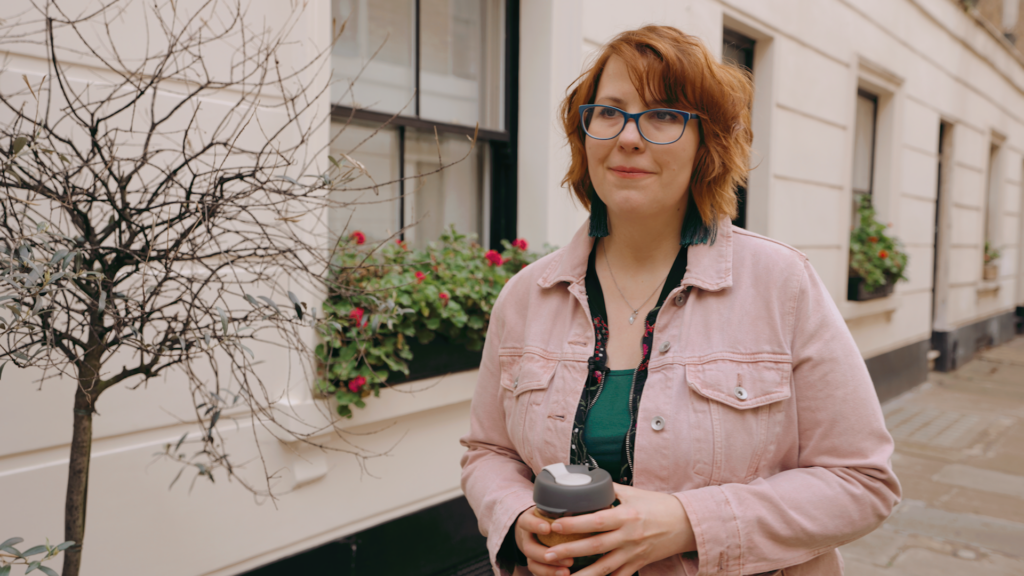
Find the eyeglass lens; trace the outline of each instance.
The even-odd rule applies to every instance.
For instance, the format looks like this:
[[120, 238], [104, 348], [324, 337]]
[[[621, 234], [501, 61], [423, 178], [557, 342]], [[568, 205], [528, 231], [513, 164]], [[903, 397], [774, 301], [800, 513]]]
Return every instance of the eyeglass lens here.
[[[667, 110], [650, 110], [643, 113], [639, 118], [638, 127], [642, 136], [654, 143], [673, 143], [682, 137], [686, 124], [686, 118], [681, 114]], [[626, 123], [622, 111], [616, 108], [607, 106], [595, 106], [584, 111], [583, 118], [583, 125], [586, 132], [589, 136], [599, 139], [611, 139], [619, 135], [625, 127]]]

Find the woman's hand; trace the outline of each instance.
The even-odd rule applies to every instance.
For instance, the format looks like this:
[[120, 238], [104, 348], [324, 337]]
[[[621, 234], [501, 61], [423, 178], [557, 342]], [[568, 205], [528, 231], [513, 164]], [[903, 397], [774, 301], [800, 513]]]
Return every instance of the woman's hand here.
[[670, 556], [696, 549], [696, 542], [690, 521], [680, 501], [672, 495], [615, 484], [615, 493], [621, 504], [614, 508], [582, 516], [562, 518], [555, 521], [550, 528], [557, 533], [577, 533], [600, 532], [591, 537], [547, 548], [539, 560], [554, 566], [564, 559], [600, 554], [605, 555], [592, 565], [576, 573], [576, 576], [631, 576], [643, 566]]
[[527, 558], [528, 562], [527, 568], [536, 576], [569, 576], [569, 571], [567, 567], [572, 565], [572, 559], [549, 561], [545, 560], [544, 555], [550, 549], [538, 541], [536, 534], [546, 535], [551, 532], [549, 523], [536, 516], [534, 512], [535, 507], [531, 507], [520, 515], [515, 524], [515, 536], [516, 544]]

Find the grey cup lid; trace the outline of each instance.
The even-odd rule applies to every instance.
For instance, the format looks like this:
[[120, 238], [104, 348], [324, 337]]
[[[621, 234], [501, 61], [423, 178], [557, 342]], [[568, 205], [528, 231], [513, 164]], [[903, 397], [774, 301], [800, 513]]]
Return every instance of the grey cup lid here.
[[[569, 465], [557, 464], [546, 467], [538, 474], [534, 486], [534, 502], [539, 509], [550, 514], [576, 514], [596, 511], [610, 507], [615, 500], [615, 496], [612, 479], [609, 473], [602, 469], [590, 470], [586, 465]], [[587, 481], [579, 476], [585, 476], [590, 479]]]

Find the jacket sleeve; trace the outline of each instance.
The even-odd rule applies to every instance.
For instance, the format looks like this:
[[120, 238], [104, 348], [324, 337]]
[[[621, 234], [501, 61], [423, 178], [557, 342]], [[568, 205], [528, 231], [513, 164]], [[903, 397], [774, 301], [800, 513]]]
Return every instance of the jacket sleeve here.
[[772, 571], [799, 564], [871, 532], [887, 518], [900, 497], [900, 487], [889, 463], [894, 443], [886, 429], [880, 406], [865, 364], [844, 321], [820, 279], [805, 258], [792, 308], [792, 387], [798, 421], [799, 447], [798, 467], [744, 484], [726, 484], [677, 493], [691, 521], [697, 542], [698, 576], [714, 574], [736, 576]]
[[497, 556], [505, 537], [520, 514], [533, 505], [532, 471], [521, 459], [508, 436], [500, 384], [499, 350], [503, 326], [503, 309], [504, 297], [512, 286], [511, 280], [502, 291], [494, 306], [484, 346], [478, 381], [471, 404], [470, 432], [459, 441], [468, 449], [461, 459], [462, 472], [461, 481], [462, 488], [477, 517], [481, 533], [485, 536], [492, 566], [504, 576], [510, 572], [499, 568]]

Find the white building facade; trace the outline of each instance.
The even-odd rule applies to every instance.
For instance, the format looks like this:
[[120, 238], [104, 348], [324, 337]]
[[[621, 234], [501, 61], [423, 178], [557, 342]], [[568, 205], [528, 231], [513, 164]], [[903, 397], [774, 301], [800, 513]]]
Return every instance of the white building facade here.
[[[847, 322], [884, 400], [925, 381], [929, 361], [945, 371], [964, 363], [981, 347], [1010, 339], [1024, 302], [1024, 56], [979, 15], [953, 0], [633, 0], [313, 0], [303, 10], [304, 41], [321, 48], [331, 43], [331, 20], [349, 22], [330, 55], [338, 88], [325, 97], [321, 140], [344, 152], [376, 130], [378, 134], [354, 154], [380, 182], [432, 171], [438, 159], [468, 158], [440, 174], [386, 187], [381, 195], [395, 200], [333, 215], [329, 226], [335, 235], [358, 229], [376, 238], [419, 222], [405, 233], [409, 243], [423, 245], [451, 223], [495, 247], [500, 239], [526, 238], [532, 247], [565, 245], [588, 216], [560, 185], [569, 159], [556, 111], [568, 88], [603, 44], [621, 31], [653, 23], [673, 26], [703, 39], [713, 53], [753, 69], [753, 156], [742, 225], [807, 253]], [[195, 427], [175, 419], [186, 412], [188, 396], [169, 381], [146, 388], [109, 390], [97, 407], [83, 575], [239, 575], [320, 546], [324, 556], [365, 567], [350, 573], [390, 573], [381, 566], [420, 566], [411, 576], [440, 576], [474, 564], [479, 544], [459, 490], [459, 437], [465, 433], [476, 374], [472, 369], [443, 378], [404, 383], [384, 391], [341, 427], [355, 435], [328, 441], [340, 447], [356, 438], [360, 448], [388, 456], [368, 459], [363, 469], [350, 454], [326, 453], [255, 430], [270, 468], [281, 470], [277, 505], [254, 502], [250, 494], [229, 483], [168, 486], [177, 470], [152, 461], [152, 454]], [[7, 369], [0, 392], [0, 537], [61, 540], [73, 385], [34, 385], [36, 375]], [[909, 252], [908, 281], [898, 283], [892, 295], [862, 302], [847, 299], [850, 233], [855, 196], [870, 193], [880, 217]], [[282, 390], [295, 410], [314, 421], [324, 407], [297, 374], [276, 365]], [[5, 82], [37, 79], [46, 66], [38, 52], [7, 52]], [[437, 523], [425, 546], [411, 545], [402, 565], [403, 539], [440, 515], [456, 519]], [[234, 430], [225, 430], [241, 455], [255, 453], [251, 426], [242, 418]], [[997, 270], [985, 277], [985, 244], [998, 250]], [[344, 87], [383, 44], [353, 90]], [[478, 124], [478, 144], [467, 145]], [[18, 14], [2, 7], [0, 19]]]

